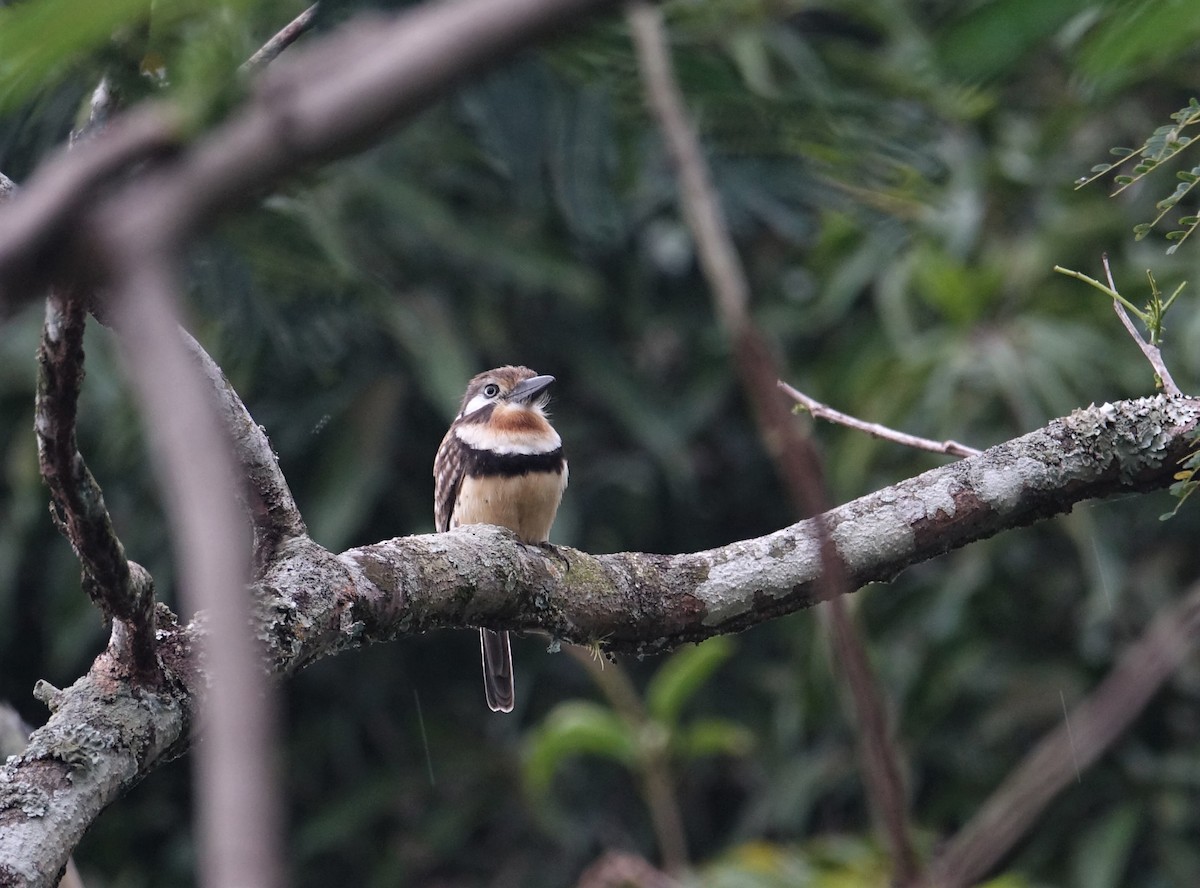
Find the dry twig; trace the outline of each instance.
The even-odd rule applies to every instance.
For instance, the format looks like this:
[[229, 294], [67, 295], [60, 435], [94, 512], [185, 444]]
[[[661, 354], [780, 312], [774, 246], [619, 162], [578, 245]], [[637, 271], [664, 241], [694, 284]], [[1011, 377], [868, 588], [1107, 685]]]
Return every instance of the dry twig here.
[[859, 431], [877, 438], [908, 447], [942, 454], [963, 457], [978, 456], [982, 451], [951, 440], [939, 442], [904, 433], [879, 424], [867, 422], [836, 410], [799, 391], [781, 380], [777, 384], [786, 394], [806, 409], [815, 417]]
[[241, 66], [244, 73], [253, 73], [264, 67], [276, 58], [313, 26], [319, 3], [314, 3], [270, 39]]

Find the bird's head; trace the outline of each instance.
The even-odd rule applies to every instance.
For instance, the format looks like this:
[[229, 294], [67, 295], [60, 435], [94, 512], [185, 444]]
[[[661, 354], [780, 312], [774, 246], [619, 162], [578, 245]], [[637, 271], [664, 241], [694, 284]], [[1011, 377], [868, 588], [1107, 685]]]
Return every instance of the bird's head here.
[[457, 436], [471, 447], [502, 453], [542, 453], [561, 447], [561, 440], [546, 418], [545, 408], [550, 398], [545, 389], [555, 380], [553, 376], [536, 374], [534, 370], [521, 366], [504, 366], [476, 375], [468, 385], [455, 426]]

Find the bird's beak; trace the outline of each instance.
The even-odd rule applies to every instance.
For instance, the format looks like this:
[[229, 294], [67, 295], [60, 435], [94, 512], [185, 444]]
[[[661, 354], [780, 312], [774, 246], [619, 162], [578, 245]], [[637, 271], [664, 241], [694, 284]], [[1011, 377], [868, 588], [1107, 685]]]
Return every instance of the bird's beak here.
[[539, 375], [521, 382], [512, 389], [506, 399], [511, 402], [524, 404], [529, 403], [555, 381], [555, 377], [548, 375]]

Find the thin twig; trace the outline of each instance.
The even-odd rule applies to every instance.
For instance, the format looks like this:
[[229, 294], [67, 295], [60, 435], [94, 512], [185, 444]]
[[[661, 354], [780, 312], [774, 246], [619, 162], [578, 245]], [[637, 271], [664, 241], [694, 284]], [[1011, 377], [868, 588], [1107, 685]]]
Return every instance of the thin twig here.
[[320, 3], [314, 3], [270, 39], [241, 66], [242, 73], [253, 73], [264, 67], [276, 58], [303, 34], [312, 27]]
[[976, 449], [952, 440], [939, 442], [901, 432], [879, 424], [867, 422], [836, 410], [799, 391], [780, 379], [777, 384], [781, 390], [811, 413], [815, 417], [859, 431], [874, 437], [908, 447], [941, 454], [962, 457], [978, 456], [982, 451]]
[[900, 886], [912, 883], [919, 875], [919, 864], [911, 840], [898, 752], [891, 739], [881, 692], [873, 674], [863, 641], [841, 598], [849, 583], [823, 515], [828, 506], [821, 460], [774, 387], [782, 372], [767, 338], [748, 312], [750, 287], [732, 239], [695, 128], [691, 122], [672, 65], [661, 11], [640, 0], [634, 0], [627, 11], [648, 103], [660, 129], [678, 177], [683, 212], [696, 241], [698, 254], [721, 324], [732, 341], [742, 387], [753, 405], [760, 436], [799, 511], [815, 515], [821, 554], [821, 595], [826, 598], [837, 660], [846, 677], [859, 728], [859, 750], [863, 765], [863, 781], [874, 814], [882, 820], [883, 831], [892, 850], [895, 880]]
[[[1133, 324], [1120, 300], [1114, 298], [1113, 303], [1114, 310], [1129, 334], [1133, 338], [1156, 373], [1166, 394], [1179, 397], [1183, 393], [1172, 378], [1158, 347], [1144, 339]], [[1113, 293], [1117, 293], [1107, 254], [1101, 257], [1109, 288]]]

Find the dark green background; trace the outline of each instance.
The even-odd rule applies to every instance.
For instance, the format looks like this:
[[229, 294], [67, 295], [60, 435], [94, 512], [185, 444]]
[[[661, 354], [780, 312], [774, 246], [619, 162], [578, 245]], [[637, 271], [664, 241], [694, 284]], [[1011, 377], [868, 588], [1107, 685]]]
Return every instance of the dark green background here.
[[[432, 529], [432, 456], [470, 374], [512, 361], [555, 375], [553, 414], [572, 467], [553, 541], [593, 551], [689, 551], [770, 532], [795, 518], [757, 438], [677, 204], [672, 175], [644, 106], [625, 25], [612, 17], [510, 63], [452, 95], [367, 153], [313, 172], [213, 230], [188, 255], [189, 322], [268, 431], [315, 539], [334, 550]], [[1153, 392], [1152, 373], [1098, 292], [1050, 272], [1056, 263], [1099, 276], [1107, 252], [1122, 290], [1140, 304], [1149, 267], [1167, 291], [1197, 274], [1197, 247], [1166, 256], [1163, 230], [1136, 244], [1131, 231], [1175, 185], [1168, 171], [1112, 200], [1105, 182], [1074, 192], [1071, 184], [1117, 145], [1136, 146], [1198, 91], [1200, 12], [1177, 2], [716, 1], [665, 5], [677, 67], [754, 292], [753, 315], [771, 333], [794, 385], [840, 409], [914, 433], [987, 447], [1080, 406]], [[476, 637], [466, 632], [415, 638], [319, 662], [287, 685], [284, 762], [294, 884], [565, 886], [609, 847], [657, 857], [650, 820], [630, 771], [607, 756], [564, 756], [547, 793], [528, 786], [521, 761], [563, 700], [601, 698], [580, 666], [536, 637], [517, 640], [518, 710], [493, 717], [482, 703]], [[923, 851], [961, 826], [1032, 744], [1101, 679], [1127, 644], [1197, 577], [1197, 508], [1160, 524], [1175, 502], [1164, 493], [1080, 506], [1071, 515], [956, 552], [852, 597], [895, 723]], [[854, 753], [855, 731], [829, 665], [828, 638], [818, 614], [807, 611], [739, 635], [728, 658], [687, 700], [683, 724], [720, 717], [754, 738], [735, 753], [678, 761], [677, 782], [691, 853], [710, 886], [820, 885], [833, 872], [884, 885]], [[1193, 885], [1199, 872], [1200, 671], [1189, 661], [1126, 736], [1058, 799], [1004, 868], [1037, 885]], [[115, 76], [129, 101], [164, 88], [206, 121], [236, 100], [231, 68], [302, 7], [293, 3], [179, 4], [170, 16], [131, 4], [117, 41], [88, 36], [78, 0], [29, 1], [0, 11], [39, 5], [60, 15], [45, 67], [29, 84], [0, 60], [0, 170], [21, 182], [65, 134], [101, 71]], [[37, 678], [68, 685], [103, 647], [106, 633], [79, 588], [77, 562], [49, 522], [31, 425], [40, 306], [30, 306], [0, 327], [0, 694], [36, 723], [46, 716], [29, 692]], [[171, 552], [136, 416], [107, 329], [90, 326], [80, 439], [130, 556], [152, 570], [172, 606]], [[189, 885], [194, 879], [186, 761], [161, 768], [101, 817], [77, 853], [88, 886]], [[943, 462], [839, 429], [814, 426], [836, 501], [845, 501]], [[1185, 391], [1200, 378], [1200, 311], [1187, 291], [1168, 321], [1165, 357]], [[169, 85], [160, 89], [132, 72], [150, 54], [167, 62]], [[322, 30], [361, 10], [347, 1], [323, 8]], [[663, 663], [621, 661], [640, 687]], [[0, 26], [0, 59], [21, 31]]]

